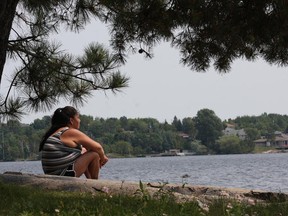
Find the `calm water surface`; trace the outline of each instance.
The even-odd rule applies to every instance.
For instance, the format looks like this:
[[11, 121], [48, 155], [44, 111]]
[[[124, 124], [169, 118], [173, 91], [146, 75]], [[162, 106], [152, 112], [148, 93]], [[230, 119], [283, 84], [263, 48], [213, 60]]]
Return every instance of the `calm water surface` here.
[[[104, 179], [132, 181], [155, 182], [184, 183], [199, 185], [230, 187], [265, 190], [279, 192], [288, 192], [288, 153], [284, 154], [253, 154], [231, 155], [219, 155], [176, 157], [157, 157], [135, 158], [110, 159], [106, 166], [101, 169], [100, 178]], [[0, 174], [9, 171], [15, 171], [24, 173], [43, 174], [40, 161], [26, 161], [22, 162], [0, 162]], [[183, 176], [189, 176], [184, 179]]]

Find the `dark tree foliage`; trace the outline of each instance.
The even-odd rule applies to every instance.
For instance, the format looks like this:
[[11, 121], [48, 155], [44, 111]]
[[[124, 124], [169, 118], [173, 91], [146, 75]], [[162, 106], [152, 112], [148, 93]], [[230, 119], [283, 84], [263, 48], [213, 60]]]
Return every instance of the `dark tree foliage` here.
[[285, 131], [288, 126], [288, 115], [272, 114], [263, 113], [262, 115], [258, 116], [246, 116], [238, 117], [234, 120], [233, 121], [239, 129], [240, 128], [245, 128], [243, 129], [250, 128], [254, 128], [258, 129], [258, 130], [262, 136], [266, 136], [269, 134], [274, 134], [275, 131], [285, 132]]
[[[247, 135], [246, 140], [241, 140], [236, 136], [220, 136], [221, 131], [220, 128], [223, 123], [219, 119], [212, 110], [204, 109], [199, 111], [194, 118], [189, 117], [182, 120], [183, 124], [183, 131], [176, 131], [172, 121], [171, 125], [167, 121], [161, 123], [155, 119], [147, 118], [129, 119], [124, 116], [119, 119], [115, 118], [110, 118], [106, 119], [100, 118], [94, 118], [91, 116], [81, 115], [81, 130], [88, 134], [88, 135], [102, 144], [106, 152], [125, 155], [135, 155], [155, 154], [162, 153], [171, 149], [175, 149], [190, 150], [197, 154], [205, 154], [209, 153], [222, 154], [247, 153], [253, 152], [255, 146], [253, 141], [259, 138], [259, 133], [262, 129], [262, 125], [257, 122], [265, 120], [266, 124], [274, 124], [274, 129], [282, 127], [281, 132], [285, 132], [286, 128], [281, 122], [288, 122], [286, 115], [264, 114], [257, 116], [245, 116], [234, 119], [229, 119], [229, 123], [244, 125], [249, 122], [249, 118], [254, 120], [249, 123], [250, 128], [244, 128]], [[37, 159], [39, 155], [39, 145], [41, 138], [50, 125], [51, 116], [45, 116], [41, 119], [37, 119], [29, 125], [22, 124], [18, 121], [10, 120], [5, 124], [0, 124], [0, 160], [31, 159]], [[186, 126], [189, 126], [189, 137], [182, 137], [182, 134], [188, 132]], [[271, 134], [267, 134], [266, 138], [272, 139]], [[241, 118], [246, 121], [241, 123]], [[178, 122], [181, 120], [176, 117]]]
[[195, 126], [197, 130], [197, 133], [196, 138], [202, 142], [202, 144], [213, 150], [215, 146], [216, 141], [222, 134], [223, 127], [221, 119], [214, 113], [214, 111], [207, 109], [203, 109], [198, 111], [196, 117], [194, 118], [195, 122]]
[[[163, 152], [173, 148], [183, 149], [188, 140], [182, 138], [175, 130], [163, 129], [162, 124], [155, 119], [150, 118], [136, 119], [129, 119], [125, 117], [121, 117], [120, 119], [114, 118], [102, 119], [84, 115], [81, 115], [81, 131], [83, 131], [91, 137], [101, 143], [107, 153], [125, 154], [132, 154], [136, 155], [141, 154], [155, 154]], [[36, 119], [31, 125], [22, 125], [18, 120], [10, 120], [5, 124], [0, 125], [2, 134], [0, 132], [0, 138], [3, 133], [3, 140], [0, 139], [0, 160], [31, 159], [37, 159], [39, 152], [39, 145], [41, 138], [50, 125], [51, 117], [45, 116], [41, 119]], [[124, 123], [122, 119], [126, 119]]]
[[[251, 61], [260, 57], [272, 64], [286, 66], [288, 62], [288, 2], [283, 0], [156, 0], [30, 0], [0, 0], [0, 84], [7, 54], [22, 63], [15, 72], [9, 71], [5, 72], [12, 82], [7, 97], [1, 94], [0, 103], [0, 113], [18, 117], [25, 107], [36, 111], [45, 109], [57, 104], [61, 98], [80, 105], [92, 94], [91, 90], [116, 90], [127, 85], [127, 78], [119, 73], [117, 68], [126, 61], [127, 55], [131, 53], [140, 53], [149, 58], [153, 56], [152, 49], [160, 42], [167, 41], [181, 53], [181, 62], [193, 70], [204, 71], [212, 66], [220, 72], [228, 72], [231, 64], [236, 58], [241, 58]], [[79, 31], [94, 18], [110, 26], [112, 54], [100, 45], [96, 43], [90, 45], [83, 56], [77, 57], [60, 50], [61, 43], [50, 43], [49, 36], [54, 32], [60, 33], [62, 28]], [[11, 96], [12, 89], [20, 96], [15, 98]]]
[[172, 46], [179, 49], [182, 55], [181, 62], [193, 69], [200, 71], [205, 71], [212, 63], [217, 70], [226, 72], [230, 69], [230, 65], [236, 58], [244, 58], [248, 60], [253, 60], [260, 56], [270, 63], [286, 66], [288, 62], [288, 30], [288, 2], [283, 0], [276, 1], [272, 0], [192, 0], [129, 0], [117, 1], [107, 0], [102, 2], [107, 8], [107, 21], [111, 23], [112, 43], [114, 49], [118, 50], [120, 54], [125, 53], [127, 49], [134, 43], [147, 45], [147, 51], [141, 47], [138, 52], [151, 56], [148, 50], [162, 40], [170, 41]]
[[[5, 72], [5, 76], [9, 77], [10, 85], [6, 94], [1, 93], [0, 98], [0, 114], [6, 116], [19, 118], [23, 113], [24, 109], [35, 111], [50, 109], [58, 103], [64, 100], [75, 106], [80, 106], [92, 95], [92, 91], [97, 90], [108, 90], [117, 91], [128, 85], [128, 78], [120, 73], [118, 69], [121, 64], [116, 54], [109, 53], [108, 49], [95, 42], [86, 47], [82, 56], [75, 56], [62, 50], [60, 42], [52, 42], [50, 38], [51, 34], [60, 33], [60, 29], [67, 29], [78, 32], [93, 18], [97, 18], [103, 9], [98, 7], [98, 3], [94, 1], [72, 0], [61, 0], [57, 1], [53, 0], [2, 0], [0, 10], [0, 30], [1, 34], [0, 47], [0, 85]], [[13, 71], [3, 71], [6, 55], [19, 63], [19, 66]]]

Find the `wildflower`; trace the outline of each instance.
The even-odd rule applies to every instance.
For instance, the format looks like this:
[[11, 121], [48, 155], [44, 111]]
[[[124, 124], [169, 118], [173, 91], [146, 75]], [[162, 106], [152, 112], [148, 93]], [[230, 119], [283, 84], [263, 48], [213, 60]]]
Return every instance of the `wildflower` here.
[[109, 193], [109, 188], [107, 187], [103, 187], [102, 190], [102, 192], [107, 193]]

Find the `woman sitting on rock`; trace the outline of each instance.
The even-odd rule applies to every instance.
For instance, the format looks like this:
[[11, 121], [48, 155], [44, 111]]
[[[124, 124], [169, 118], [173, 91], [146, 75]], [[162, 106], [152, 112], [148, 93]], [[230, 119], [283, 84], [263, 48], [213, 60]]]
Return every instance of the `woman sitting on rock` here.
[[74, 107], [66, 106], [66, 107], [57, 109], [54, 113], [51, 120], [52, 124], [50, 128], [45, 134], [42, 139], [39, 150], [42, 151], [42, 167], [45, 174], [53, 175], [68, 176], [79, 177], [83, 174], [85, 174], [86, 178], [93, 179], [98, 179], [100, 168], [106, 164], [108, 160], [101, 145], [79, 130], [80, 124], [80, 119], [78, 111]]

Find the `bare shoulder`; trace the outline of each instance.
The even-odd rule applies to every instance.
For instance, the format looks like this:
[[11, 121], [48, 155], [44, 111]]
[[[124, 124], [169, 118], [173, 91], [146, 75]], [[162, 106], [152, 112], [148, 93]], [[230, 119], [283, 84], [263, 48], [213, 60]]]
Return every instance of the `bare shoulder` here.
[[79, 130], [72, 128], [70, 128], [64, 132], [61, 136], [61, 139], [76, 140], [83, 139], [84, 136], [85, 138], [85, 134]]
[[[78, 129], [70, 128], [61, 135], [61, 140], [65, 143], [67, 144], [72, 142], [73, 143], [77, 143], [85, 146], [85, 144], [91, 142], [89, 137], [79, 130]], [[72, 147], [75, 144], [71, 144]]]
[[71, 128], [70, 128], [66, 131], [64, 131], [66, 132], [62, 134], [62, 136], [66, 137], [64, 136], [73, 137], [77, 137], [86, 136], [84, 133], [77, 129]]

